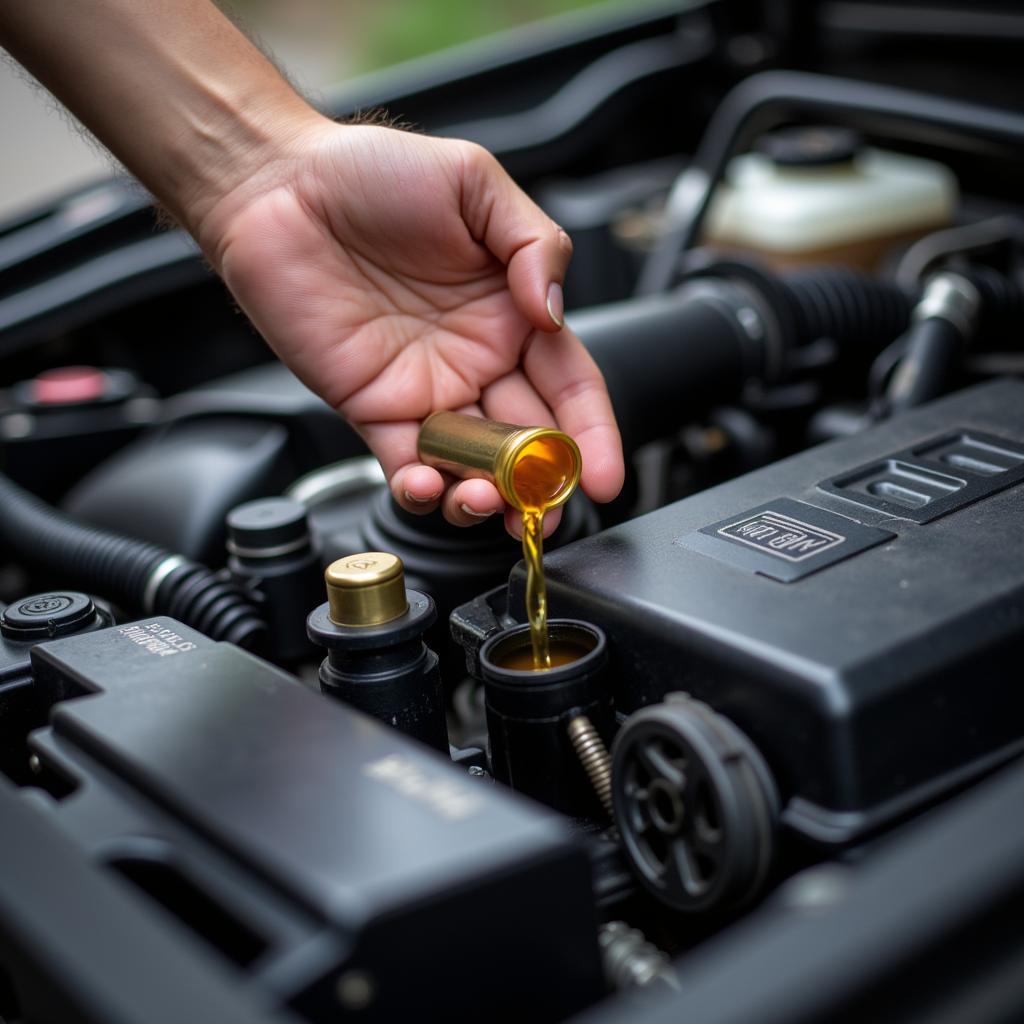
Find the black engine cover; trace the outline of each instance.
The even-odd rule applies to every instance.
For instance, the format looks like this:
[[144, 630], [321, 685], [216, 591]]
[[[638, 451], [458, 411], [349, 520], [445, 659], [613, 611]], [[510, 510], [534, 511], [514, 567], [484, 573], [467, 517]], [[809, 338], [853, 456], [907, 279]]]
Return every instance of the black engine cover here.
[[[475, 1019], [489, 992], [502, 991], [504, 1019], [560, 1020], [598, 998], [604, 990], [597, 944], [589, 857], [563, 820], [493, 784], [474, 778], [422, 743], [304, 687], [298, 680], [228, 643], [216, 643], [170, 618], [160, 617], [37, 645], [32, 652], [33, 683], [40, 704], [55, 702], [48, 726], [30, 737], [38, 769], [64, 778], [70, 794], [60, 801], [29, 799], [22, 829], [56, 826], [74, 841], [79, 912], [102, 941], [34, 965], [60, 978], [80, 977], [81, 959], [118, 946], [116, 970], [90, 967], [92, 987], [117, 986], [136, 975], [131, 934], [105, 935], [109, 880], [116, 877], [144, 895], [136, 909], [157, 920], [191, 950], [203, 949], [210, 968], [278, 1008], [292, 1006], [313, 1021], [336, 1020], [341, 1009], [359, 1009], [360, 1020]], [[7, 869], [0, 877], [0, 958], [25, 942], [18, 925], [53, 882], [28, 862], [22, 875]], [[20, 794], [0, 786], [0, 819]], [[59, 932], [66, 927], [59, 914], [38, 924]], [[79, 1019], [114, 1019], [101, 1012], [83, 1013]], [[57, 948], [57, 938], [32, 948]]]
[[[608, 631], [618, 709], [632, 711], [674, 690], [685, 690], [733, 719], [765, 753], [787, 802], [783, 821], [818, 842], [847, 842], [1019, 751], [1024, 733], [1024, 705], [1018, 677], [1024, 646], [1024, 545], [1020, 540], [1024, 493], [1024, 383], [1004, 380], [970, 389], [856, 436], [815, 448], [560, 550], [546, 560], [553, 614], [591, 620]], [[510, 580], [510, 608], [521, 608], [524, 579], [520, 565]]]

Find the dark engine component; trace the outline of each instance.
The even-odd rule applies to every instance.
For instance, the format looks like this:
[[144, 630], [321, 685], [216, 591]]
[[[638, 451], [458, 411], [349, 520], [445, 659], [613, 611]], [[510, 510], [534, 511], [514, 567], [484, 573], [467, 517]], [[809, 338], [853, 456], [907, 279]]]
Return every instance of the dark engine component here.
[[[924, 817], [894, 841], [879, 840], [871, 856], [818, 865], [800, 871], [734, 929], [727, 930], [702, 954], [678, 965], [674, 981], [679, 989], [642, 1017], [644, 1024], [676, 1024], [685, 1020], [707, 1024], [810, 1024], [879, 1021], [1011, 1021], [1019, 1018], [1024, 979], [1019, 921], [1023, 905], [1020, 868], [1024, 858], [1024, 765], [1018, 762]], [[615, 1007], [593, 1013], [587, 1024], [615, 1024], [636, 1018]]]
[[981, 265], [952, 271], [946, 270], [935, 274], [927, 280], [922, 296], [913, 313], [913, 323], [906, 335], [894, 342], [893, 347], [903, 353], [889, 383], [882, 411], [891, 414], [922, 404], [951, 390], [962, 375], [962, 364], [970, 343], [980, 336], [986, 346], [1013, 343], [1013, 331], [1018, 331], [1024, 311], [1024, 290], [1015, 281], [987, 266]]
[[112, 618], [106, 608], [98, 607], [89, 595], [72, 591], [56, 591], [29, 595], [11, 602], [0, 614], [0, 773], [22, 783], [29, 781], [29, 762], [25, 739], [31, 730], [45, 723], [46, 707], [37, 700], [30, 672], [30, 653], [33, 646], [42, 641], [105, 628], [111, 624]]
[[769, 771], [757, 749], [728, 719], [684, 694], [670, 694], [664, 703], [653, 705], [632, 715], [617, 737], [613, 752], [613, 790], [616, 810], [615, 817], [632, 865], [643, 883], [662, 901], [679, 910], [694, 912], [734, 905], [757, 893], [766, 879], [773, 859], [779, 800]]
[[136, 536], [208, 565], [223, 564], [225, 539], [225, 516], [230, 509], [249, 500], [281, 492], [295, 476], [287, 428], [273, 420], [222, 416], [187, 420], [168, 425], [133, 442], [97, 468], [68, 493], [61, 506], [80, 521]]
[[[437, 604], [442, 625], [434, 631], [431, 641], [438, 651], [452, 650], [442, 670], [447, 673], [449, 664], [455, 671], [452, 685], [460, 678], [461, 659], [456, 648], [450, 644], [445, 620], [452, 609], [492, 585], [494, 580], [506, 577], [519, 555], [515, 546], [511, 545], [501, 517], [495, 517], [469, 530], [449, 524], [439, 513], [426, 516], [415, 516], [399, 507], [386, 487], [381, 486], [366, 515], [361, 517], [357, 528], [329, 535], [325, 540], [325, 549], [336, 557], [362, 550], [390, 551], [401, 557], [409, 584], [416, 589], [427, 591]], [[549, 550], [593, 532], [599, 523], [595, 507], [584, 495], [578, 493], [566, 504], [562, 521], [553, 535], [545, 543]]]
[[29, 380], [22, 381], [0, 392], [0, 438], [3, 444], [4, 473], [45, 500], [56, 500], [78, 478], [155, 420], [161, 408], [154, 391], [128, 370], [82, 366], [62, 366], [46, 370]]
[[6, 640], [21, 644], [28, 644], [110, 625], [110, 617], [99, 609], [88, 595], [74, 592], [54, 593], [48, 592], [29, 596], [13, 602], [0, 615], [0, 634]]
[[314, 653], [305, 629], [308, 609], [316, 605], [322, 593], [322, 576], [319, 556], [310, 533], [307, 513], [304, 504], [289, 498], [266, 498], [246, 503], [231, 510], [227, 518], [228, 569], [233, 577], [257, 602], [267, 625], [267, 647], [276, 662], [292, 664]]
[[[779, 783], [783, 825], [821, 843], [844, 843], [877, 828], [1013, 755], [1023, 746], [1021, 694], [1014, 681], [1024, 642], [1018, 625], [1024, 610], [1024, 550], [1016, 538], [1024, 497], [1013, 485], [1024, 479], [1024, 384], [1004, 380], [959, 393], [850, 439], [818, 447], [580, 542], [547, 559], [552, 612], [594, 620], [608, 632], [616, 707], [628, 713], [680, 689], [729, 717], [760, 749]], [[521, 608], [524, 574], [518, 568], [511, 579], [509, 608]]]
[[[51, 713], [51, 726], [31, 739], [38, 761], [77, 788], [73, 800], [23, 802], [0, 781], [1, 814], [27, 835], [56, 825], [73, 843], [57, 847], [78, 879], [76, 903], [91, 920], [106, 920], [106, 890], [93, 869], [97, 864], [132, 884], [154, 902], [134, 901], [131, 917], [167, 922], [168, 912], [235, 969], [235, 985], [316, 1021], [335, 1021], [340, 1010], [360, 1010], [361, 1020], [475, 1019], [487, 994], [502, 990], [505, 1019], [559, 1020], [603, 994], [588, 859], [561, 821], [495, 787], [479, 781], [400, 733], [311, 691], [286, 674], [229, 644], [217, 644], [169, 618], [156, 618], [38, 645], [33, 652], [34, 685], [42, 702], [65, 698]], [[7, 963], [23, 938], [17, 923], [34, 919], [34, 933], [42, 943], [59, 918], [33, 918], [43, 891], [53, 884], [47, 873], [13, 870], [14, 857], [0, 876], [0, 957]], [[58, 978], [80, 976], [75, 967], [91, 954], [54, 940], [61, 954], [51, 966]], [[130, 946], [117, 969], [93, 976], [93, 986], [113, 985], [119, 973], [136, 974]], [[8, 804], [19, 804], [16, 820], [8, 817]]]
[[161, 545], [213, 567], [222, 564], [226, 513], [238, 504], [279, 493], [298, 476], [342, 457], [358, 455], [366, 450], [349, 426], [280, 364], [273, 361], [177, 395], [165, 402], [160, 428], [128, 445], [98, 468], [68, 494], [62, 506], [76, 518]]
[[[902, 341], [906, 350], [890, 382], [885, 402], [887, 411], [896, 413], [919, 405], [946, 392], [954, 380], [966, 349], [966, 342], [972, 333], [978, 305], [977, 294], [970, 282], [953, 275], [946, 274], [932, 280], [922, 302], [915, 309], [915, 324]], [[941, 298], [935, 295], [941, 290]]]

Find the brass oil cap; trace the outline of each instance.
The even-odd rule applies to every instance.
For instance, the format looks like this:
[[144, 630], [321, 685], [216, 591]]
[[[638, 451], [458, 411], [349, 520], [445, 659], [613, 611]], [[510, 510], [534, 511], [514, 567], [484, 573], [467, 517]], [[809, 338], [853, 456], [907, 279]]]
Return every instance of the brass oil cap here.
[[372, 626], [388, 622], [404, 614], [408, 608], [402, 562], [395, 554], [382, 552], [365, 552], [344, 557], [331, 563], [325, 571], [330, 620], [340, 626]]

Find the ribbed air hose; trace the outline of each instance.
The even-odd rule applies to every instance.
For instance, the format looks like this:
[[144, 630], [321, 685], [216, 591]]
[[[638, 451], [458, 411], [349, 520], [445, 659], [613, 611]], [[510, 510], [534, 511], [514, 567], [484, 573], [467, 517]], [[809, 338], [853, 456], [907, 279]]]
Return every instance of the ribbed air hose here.
[[217, 640], [229, 641], [250, 650], [262, 647], [267, 627], [249, 597], [234, 583], [159, 546], [76, 522], [0, 473], [0, 543], [21, 561], [37, 566], [69, 583], [105, 598], [134, 613], [167, 614]]
[[[826, 371], [835, 363], [846, 369], [868, 363], [884, 348], [907, 329], [912, 301], [894, 284], [857, 271], [840, 268], [795, 272], [784, 277], [749, 261], [714, 256], [695, 268], [681, 286], [666, 292], [573, 312], [569, 322], [605, 376], [627, 453], [677, 430], [683, 423], [716, 406], [741, 401], [744, 388], [754, 379], [773, 387], [800, 364], [801, 350], [821, 339], [832, 339], [837, 350], [833, 361], [813, 372]], [[752, 296], [756, 297], [760, 330], [751, 330]]]
[[982, 265], [972, 265], [968, 270], [955, 270], [971, 282], [979, 293], [981, 316], [976, 334], [983, 348], [991, 348], [1002, 344], [1020, 341], [1024, 328], [1024, 288], [1005, 274], [990, 267]]
[[868, 346], [865, 355], [872, 357], [882, 348], [906, 330], [912, 309], [912, 299], [892, 282], [858, 271], [836, 268], [793, 272], [786, 275], [783, 282], [796, 324], [795, 337], [804, 343], [822, 338], [833, 339], [841, 348], [854, 350]]

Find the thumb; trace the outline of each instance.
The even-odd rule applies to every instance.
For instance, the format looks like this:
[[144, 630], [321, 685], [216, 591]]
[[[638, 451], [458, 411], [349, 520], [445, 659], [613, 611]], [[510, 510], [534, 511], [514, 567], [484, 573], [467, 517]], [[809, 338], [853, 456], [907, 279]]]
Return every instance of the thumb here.
[[466, 144], [462, 207], [463, 217], [474, 237], [507, 267], [508, 285], [517, 308], [534, 328], [551, 333], [564, 327], [562, 285], [572, 253], [572, 243], [565, 231], [545, 214], [515, 183], [491, 154], [478, 145]]

